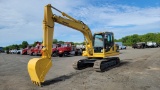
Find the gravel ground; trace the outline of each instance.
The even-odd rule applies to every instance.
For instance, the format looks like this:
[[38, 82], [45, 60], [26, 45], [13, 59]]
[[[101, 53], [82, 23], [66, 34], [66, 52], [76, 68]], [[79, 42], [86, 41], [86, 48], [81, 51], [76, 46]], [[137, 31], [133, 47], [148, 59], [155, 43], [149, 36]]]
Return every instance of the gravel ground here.
[[30, 80], [30, 78], [27, 71], [27, 66], [29, 59], [34, 58], [39, 56], [17, 55], [0, 53], [0, 90], [54, 90], [107, 90], [160, 90], [160, 48], [135, 49], [129, 48], [126, 50], [120, 50], [121, 54], [117, 56], [119, 56], [121, 60], [121, 62], [120, 66], [113, 68], [102, 73], [96, 72], [92, 68], [88, 68], [83, 70], [78, 71], [73, 69], [72, 67], [72, 63], [77, 60], [84, 58], [85, 57], [77, 56], [65, 57], [59, 58], [61, 57], [56, 57], [52, 58], [53, 62], [53, 65], [46, 77], [46, 80], [43, 87], [39, 87], [34, 85]]

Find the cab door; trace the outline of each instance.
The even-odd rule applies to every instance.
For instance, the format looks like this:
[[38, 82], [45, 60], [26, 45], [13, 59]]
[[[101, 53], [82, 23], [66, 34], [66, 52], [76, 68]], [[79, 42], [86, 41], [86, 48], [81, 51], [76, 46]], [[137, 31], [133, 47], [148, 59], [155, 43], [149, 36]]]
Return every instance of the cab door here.
[[114, 51], [114, 46], [113, 48], [114, 44], [114, 40], [113, 33], [109, 32], [106, 32], [104, 36], [104, 47], [106, 50], [106, 52], [110, 51], [112, 48]]

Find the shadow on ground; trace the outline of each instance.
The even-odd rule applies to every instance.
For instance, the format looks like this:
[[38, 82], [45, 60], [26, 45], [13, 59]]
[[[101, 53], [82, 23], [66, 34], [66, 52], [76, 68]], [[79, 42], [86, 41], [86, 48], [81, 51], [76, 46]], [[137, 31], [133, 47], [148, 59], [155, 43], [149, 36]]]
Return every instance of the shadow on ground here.
[[[127, 61], [121, 61], [119, 65], [116, 67], [125, 66], [123, 65], [127, 65], [131, 62]], [[125, 59], [128, 60], [133, 60], [131, 59]]]
[[[76, 71], [75, 73], [71, 73], [67, 75], [63, 75], [59, 77], [48, 80], [46, 80], [43, 84], [42, 82], [42, 86], [46, 86], [57, 83], [63, 81], [64, 81], [71, 78], [72, 77], [81, 73], [88, 72], [88, 70], [82, 70], [80, 71]], [[90, 68], [89, 71], [91, 71]]]
[[57, 83], [63, 81], [64, 81], [71, 78], [73, 75], [64, 75], [50, 80], [46, 80], [43, 84], [42, 82], [42, 86], [47, 86], [51, 84]]

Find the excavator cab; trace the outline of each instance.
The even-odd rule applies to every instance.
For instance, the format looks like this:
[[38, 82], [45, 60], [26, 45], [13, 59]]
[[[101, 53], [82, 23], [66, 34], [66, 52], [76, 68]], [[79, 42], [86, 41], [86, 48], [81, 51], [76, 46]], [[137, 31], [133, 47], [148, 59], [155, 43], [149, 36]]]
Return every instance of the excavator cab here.
[[119, 53], [117, 49], [118, 49], [116, 45], [114, 43], [114, 34], [111, 32], [98, 32], [100, 33], [95, 33], [93, 36], [93, 55], [87, 56], [93, 58], [98, 58], [96, 57], [101, 58], [105, 58], [106, 57], [118, 55]]
[[113, 33], [111, 32], [103, 32], [101, 33], [95, 33], [93, 37], [93, 41], [94, 53], [103, 53], [103, 50], [105, 50], [105, 52], [111, 51], [109, 50], [113, 47], [114, 43]]

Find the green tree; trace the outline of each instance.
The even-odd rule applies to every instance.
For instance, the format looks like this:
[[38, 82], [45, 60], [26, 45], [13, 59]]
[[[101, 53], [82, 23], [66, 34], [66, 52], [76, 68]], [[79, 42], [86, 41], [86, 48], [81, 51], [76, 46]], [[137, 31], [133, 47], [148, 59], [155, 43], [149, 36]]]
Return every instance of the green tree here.
[[22, 44], [22, 48], [25, 48], [29, 45], [27, 41], [23, 41]]
[[156, 38], [155, 38], [157, 43], [160, 43], [160, 33], [157, 33]]
[[13, 45], [13, 49], [19, 49], [19, 45], [15, 44]]
[[23, 48], [22, 44], [19, 44], [19, 49]]
[[85, 45], [85, 42], [81, 42], [81, 44]]
[[71, 42], [71, 45], [74, 45], [74, 42]]
[[57, 39], [53, 39], [53, 44], [59, 43], [58, 42], [58, 40]]
[[64, 44], [64, 41], [58, 41], [59, 44]]
[[132, 45], [133, 43], [142, 42], [146, 42], [151, 41], [155, 42], [160, 43], [160, 33], [146, 33], [148, 34], [141, 35], [135, 34], [123, 37], [120, 39], [115, 40], [117, 39], [114, 40], [117, 41], [122, 41], [124, 45]]
[[141, 41], [140, 40], [140, 39], [138, 34], [133, 34], [135, 35], [130, 35], [132, 36], [128, 39], [130, 39], [130, 43], [128, 44], [133, 44]]
[[148, 33], [144, 35], [145, 39], [145, 41], [155, 41], [155, 38], [156, 34], [154, 33]]

